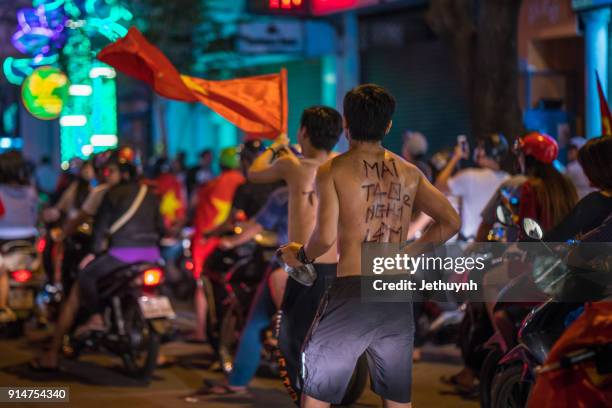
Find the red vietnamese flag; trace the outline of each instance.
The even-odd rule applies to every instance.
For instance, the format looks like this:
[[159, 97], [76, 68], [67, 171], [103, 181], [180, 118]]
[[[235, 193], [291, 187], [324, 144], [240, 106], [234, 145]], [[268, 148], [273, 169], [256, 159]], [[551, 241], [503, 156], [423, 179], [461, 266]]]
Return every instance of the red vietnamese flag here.
[[601, 118], [601, 136], [612, 136], [612, 116], [600, 81], [598, 73], [596, 72], [597, 90], [599, 95]]
[[184, 219], [186, 215], [187, 204], [182, 184], [174, 174], [168, 173], [164, 173], [159, 176], [156, 181], [157, 187], [157, 191], [160, 196], [160, 213], [162, 214], [166, 228], [171, 228], [178, 222]]
[[189, 102], [199, 102], [205, 105], [253, 137], [276, 138], [279, 134], [287, 132], [287, 118], [288, 110], [287, 103], [286, 70], [282, 69], [280, 73], [220, 81], [212, 81], [180, 74], [160, 50], [148, 42], [136, 27], [131, 27], [127, 36], [107, 46], [98, 53], [97, 58], [121, 72], [149, 84], [158, 94], [167, 98]]

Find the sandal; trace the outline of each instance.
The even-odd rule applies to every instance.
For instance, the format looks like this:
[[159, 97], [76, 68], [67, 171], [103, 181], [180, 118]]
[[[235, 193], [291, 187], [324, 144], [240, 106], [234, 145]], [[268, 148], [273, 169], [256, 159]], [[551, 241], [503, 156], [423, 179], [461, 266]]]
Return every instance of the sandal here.
[[185, 402], [193, 403], [198, 402], [201, 398], [214, 397], [249, 397], [252, 395], [246, 390], [242, 391], [238, 391], [232, 388], [225, 384], [220, 383], [216, 383], [208, 380], [204, 380], [204, 385], [193, 393], [183, 398]]

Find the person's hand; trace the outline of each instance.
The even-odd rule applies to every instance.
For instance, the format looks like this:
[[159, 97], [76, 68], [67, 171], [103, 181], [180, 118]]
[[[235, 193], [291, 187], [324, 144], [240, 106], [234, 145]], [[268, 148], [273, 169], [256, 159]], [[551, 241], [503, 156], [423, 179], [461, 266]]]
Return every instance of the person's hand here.
[[79, 269], [82, 270], [90, 263], [95, 259], [95, 255], [90, 253], [83, 258], [79, 264]]
[[455, 147], [453, 154], [453, 159], [456, 160], [467, 159], [468, 155], [469, 155], [469, 151], [464, 151], [461, 144], [457, 144]]
[[277, 253], [281, 258], [284, 263], [291, 267], [298, 267], [303, 265], [297, 258], [297, 254], [302, 245], [296, 242], [292, 242], [283, 246], [278, 249]]
[[53, 207], [43, 210], [42, 214], [42, 218], [45, 223], [50, 223], [55, 221], [59, 219], [61, 215], [61, 212], [57, 209]]
[[274, 141], [271, 147], [275, 148], [278, 147], [284, 146], [288, 146], [290, 142], [288, 137], [286, 133], [281, 133]]
[[219, 239], [218, 247], [223, 250], [228, 250], [234, 248], [234, 243], [232, 239], [227, 237], [226, 237]]

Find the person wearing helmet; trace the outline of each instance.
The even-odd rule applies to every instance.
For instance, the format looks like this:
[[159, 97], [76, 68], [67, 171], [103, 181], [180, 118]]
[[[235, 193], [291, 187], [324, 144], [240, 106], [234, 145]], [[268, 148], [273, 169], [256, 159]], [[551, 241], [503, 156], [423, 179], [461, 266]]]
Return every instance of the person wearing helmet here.
[[[59, 365], [59, 354], [64, 336], [71, 328], [80, 305], [91, 315], [89, 321], [75, 330], [75, 336], [90, 331], [105, 331], [104, 321], [100, 313], [100, 301], [98, 287], [98, 282], [130, 264], [141, 262], [155, 262], [160, 259], [159, 242], [164, 230], [163, 220], [160, 213], [160, 201], [156, 194], [146, 186], [139, 183], [137, 176], [137, 167], [130, 161], [130, 157], [117, 153], [111, 157], [104, 167], [109, 186], [95, 215], [91, 251], [81, 262], [77, 282], [73, 286], [65, 304], [60, 313], [49, 350], [40, 357], [32, 361], [32, 369], [55, 370]], [[116, 222], [128, 213], [136, 200], [140, 200], [134, 212], [118, 230], [112, 231]]]
[[589, 182], [596, 190], [583, 197], [565, 218], [545, 236], [545, 240], [553, 242], [563, 242], [577, 238], [600, 225], [612, 212], [612, 138], [608, 137], [591, 138], [580, 150], [577, 159]]
[[225, 223], [231, 212], [231, 205], [237, 189], [241, 185], [245, 182], [245, 178], [240, 169], [240, 157], [237, 147], [227, 147], [221, 151], [219, 158], [219, 164], [221, 171], [220, 175], [199, 187], [192, 195], [190, 204], [194, 233], [192, 241], [192, 253], [194, 266], [193, 273], [197, 284], [194, 296], [194, 305], [196, 313], [196, 331], [192, 340], [199, 341], [205, 341], [206, 298], [200, 278], [205, 260], [215, 249], [218, 241], [217, 239], [209, 239], [209, 234]]
[[[247, 181], [239, 185], [235, 192], [232, 202], [230, 213], [223, 223], [206, 233], [206, 237], [217, 237], [234, 229], [235, 220], [248, 220], [253, 218], [260, 210], [274, 191], [282, 185], [282, 183], [266, 183], [260, 184]], [[204, 291], [198, 289], [195, 300], [196, 306], [196, 328], [190, 340], [198, 343], [206, 341], [206, 318], [207, 304]], [[239, 146], [240, 165], [243, 176], [257, 155], [265, 150], [260, 139], [252, 139]], [[207, 244], [207, 249], [203, 251], [206, 255], [216, 250], [217, 239], [210, 239]], [[195, 280], [200, 289], [204, 283], [204, 278]], [[203, 265], [205, 257], [197, 260]]]
[[549, 231], [568, 215], [578, 200], [576, 189], [571, 181], [556, 169], [554, 162], [557, 158], [559, 150], [556, 140], [547, 134], [536, 132], [529, 132], [517, 141], [515, 146], [521, 171], [529, 179], [521, 186], [519, 209], [519, 225], [522, 225], [523, 219], [529, 217], [539, 222], [545, 232]]
[[[234, 196], [230, 213], [223, 223], [206, 233], [207, 238], [217, 237], [227, 232], [232, 231], [236, 220], [249, 220], [255, 216], [264, 205], [270, 196], [277, 188], [281, 187], [283, 183], [270, 183], [258, 184], [247, 180], [243, 184], [239, 185]], [[189, 341], [200, 343], [206, 341], [206, 314], [207, 308], [206, 293], [199, 289], [196, 293], [196, 328]], [[239, 146], [240, 158], [240, 167], [245, 175], [247, 170], [257, 155], [264, 151], [264, 147], [260, 139], [251, 139]], [[217, 251], [217, 239], [207, 240], [207, 249], [203, 252], [207, 254]], [[195, 280], [199, 288], [205, 284], [206, 277]], [[204, 264], [204, 257], [198, 261]]]
[[466, 145], [458, 143], [450, 160], [438, 176], [434, 185], [444, 193], [450, 194], [461, 199], [461, 211], [462, 225], [460, 233], [461, 237], [466, 240], [471, 240], [475, 238], [480, 223], [481, 213], [489, 200], [503, 181], [509, 177], [508, 173], [501, 169], [501, 162], [508, 150], [508, 144], [506, 138], [501, 133], [493, 133], [478, 142], [473, 155], [473, 160], [478, 167], [461, 170], [452, 176], [453, 172], [460, 160], [469, 158], [469, 150]]
[[565, 171], [565, 175], [574, 183], [580, 200], [581, 199], [592, 192], [597, 190], [591, 186], [589, 181], [585, 174], [583, 169], [578, 160], [578, 152], [587, 142], [585, 138], [576, 136], [570, 139], [567, 150], [567, 163]]

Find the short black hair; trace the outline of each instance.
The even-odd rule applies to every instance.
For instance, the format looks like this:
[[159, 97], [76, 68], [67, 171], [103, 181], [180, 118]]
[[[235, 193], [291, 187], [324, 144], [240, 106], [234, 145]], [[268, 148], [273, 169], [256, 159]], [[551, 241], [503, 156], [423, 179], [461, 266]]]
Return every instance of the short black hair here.
[[351, 139], [361, 141], [368, 141], [373, 142], [381, 141], [384, 137], [395, 110], [396, 103], [394, 97], [383, 87], [373, 84], [366, 84], [355, 87], [345, 95], [343, 104], [344, 106], [344, 115]]
[[303, 111], [300, 122], [300, 127], [305, 129], [308, 138], [313, 147], [320, 150], [331, 151], [337, 143], [342, 132], [342, 117], [339, 112], [332, 108], [324, 106], [312, 106]]
[[579, 150], [578, 157], [578, 161], [582, 167], [586, 176], [593, 185], [601, 190], [612, 191], [612, 137], [600, 137], [589, 139], [585, 145]]
[[5, 184], [30, 185], [30, 174], [27, 163], [19, 151], [11, 150], [0, 154], [0, 184]]

